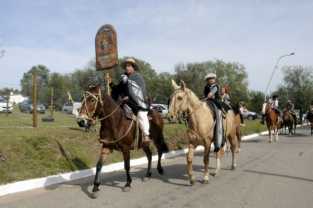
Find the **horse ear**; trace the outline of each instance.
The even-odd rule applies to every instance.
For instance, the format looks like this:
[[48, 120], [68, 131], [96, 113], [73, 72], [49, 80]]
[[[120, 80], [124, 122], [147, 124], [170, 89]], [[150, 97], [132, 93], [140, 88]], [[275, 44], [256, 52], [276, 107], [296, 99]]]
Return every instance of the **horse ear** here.
[[184, 81], [182, 80], [181, 79], [180, 83], [182, 90], [185, 90], [186, 89], [186, 85]]
[[171, 80], [173, 89], [175, 90], [180, 88], [174, 80], [173, 79]]

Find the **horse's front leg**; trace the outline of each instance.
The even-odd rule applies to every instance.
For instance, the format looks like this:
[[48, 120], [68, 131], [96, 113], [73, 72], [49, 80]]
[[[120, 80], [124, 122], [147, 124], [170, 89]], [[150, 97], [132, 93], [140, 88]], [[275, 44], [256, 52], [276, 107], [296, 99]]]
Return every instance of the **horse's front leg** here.
[[130, 149], [123, 149], [123, 154], [124, 164], [124, 168], [126, 172], [127, 181], [124, 187], [124, 191], [129, 191], [131, 187], [131, 184], [132, 180], [130, 174]]
[[188, 151], [186, 159], [187, 161], [187, 173], [189, 177], [190, 184], [193, 185], [195, 183], [195, 179], [193, 175], [192, 161], [193, 161], [194, 150], [195, 148], [193, 144], [189, 144], [188, 147]]
[[278, 126], [274, 127], [274, 140], [276, 143], [279, 139], [278, 132], [278, 127], [276, 127]]
[[268, 127], [269, 137], [269, 143], [273, 142], [272, 141], [272, 131], [271, 127]]
[[101, 170], [104, 163], [106, 159], [110, 152], [110, 149], [102, 147], [100, 153], [100, 154], [96, 167], [96, 174], [94, 180], [94, 185], [92, 191], [93, 192], [91, 196], [93, 198], [97, 198], [98, 195], [97, 194], [100, 189], [99, 188], [99, 187], [101, 183]]
[[203, 183], [206, 184], [209, 182], [209, 159], [210, 149], [210, 145], [205, 145], [204, 156], [203, 155], [204, 168], [204, 172]]

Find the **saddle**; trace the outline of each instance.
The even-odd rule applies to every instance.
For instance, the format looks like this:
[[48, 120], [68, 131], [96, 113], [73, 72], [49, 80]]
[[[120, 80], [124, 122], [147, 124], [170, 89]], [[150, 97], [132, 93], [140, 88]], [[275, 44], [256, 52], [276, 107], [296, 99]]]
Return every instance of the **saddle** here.
[[133, 111], [129, 106], [130, 105], [124, 104], [122, 106], [123, 112], [127, 119], [131, 120], [135, 120], [136, 118], [136, 117]]
[[[209, 101], [207, 101], [207, 104], [213, 115], [213, 118], [215, 122], [214, 127], [214, 145], [215, 147], [214, 152], [218, 152], [221, 147], [223, 147], [226, 142], [226, 137], [225, 133], [226, 133], [224, 130], [223, 119], [225, 119], [226, 115], [226, 114], [223, 110], [221, 105], [220, 108], [214, 103]], [[221, 121], [218, 121], [217, 117], [217, 113], [216, 108], [220, 109], [222, 113], [221, 117]], [[221, 135], [221, 137], [220, 137], [217, 135]]]

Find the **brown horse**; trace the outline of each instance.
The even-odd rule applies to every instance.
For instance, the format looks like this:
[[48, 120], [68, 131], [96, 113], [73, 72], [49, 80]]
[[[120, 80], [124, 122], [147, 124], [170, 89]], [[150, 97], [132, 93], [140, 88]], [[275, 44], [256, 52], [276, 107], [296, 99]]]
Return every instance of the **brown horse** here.
[[311, 135], [313, 135], [313, 110], [312, 110], [308, 112], [306, 118], [310, 123], [311, 129]]
[[293, 115], [291, 114], [289, 110], [284, 110], [283, 113], [283, 118], [282, 116], [283, 121], [282, 126], [286, 128], [287, 126], [289, 133], [289, 135], [294, 134], [295, 134], [296, 126], [296, 122]]
[[273, 130], [274, 137], [274, 141], [277, 142], [278, 140], [278, 130], [280, 126], [279, 121], [279, 116], [278, 112], [276, 112], [275, 108], [274, 110], [270, 104], [267, 104], [265, 110], [265, 119], [267, 126], [269, 137], [269, 141], [271, 144], [272, 140], [272, 132]]
[[[100, 86], [98, 86], [89, 88], [85, 93], [80, 112], [80, 117], [82, 118], [95, 120], [97, 118], [101, 121], [100, 134], [100, 138], [99, 140], [101, 144], [100, 156], [96, 166], [96, 174], [94, 180], [94, 184], [92, 197], [96, 198], [99, 187], [101, 182], [100, 177], [101, 169], [107, 157], [114, 149], [122, 152], [124, 161], [124, 167], [126, 172], [127, 182], [124, 187], [125, 192], [126, 191], [130, 190], [132, 180], [130, 174], [130, 150], [134, 149], [136, 141], [137, 124], [135, 120], [127, 118], [121, 107], [110, 96], [102, 94]], [[148, 115], [151, 117], [150, 136], [156, 146], [158, 154], [158, 160], [157, 169], [159, 174], [163, 174], [163, 169], [161, 163], [161, 158], [163, 153], [168, 151], [168, 148], [164, 140], [163, 131], [163, 121], [159, 113], [153, 111]], [[148, 144], [144, 143], [141, 145], [142, 136], [139, 132], [139, 136], [138, 146], [142, 148], [146, 155], [148, 160], [148, 168], [145, 177], [151, 177], [151, 165], [152, 153]]]
[[[188, 116], [188, 128], [187, 132], [188, 140], [187, 167], [187, 172], [189, 177], [189, 181], [192, 186], [195, 181], [193, 174], [192, 165], [193, 157], [195, 148], [199, 145], [204, 146], [204, 153], [203, 157], [204, 167], [204, 171], [203, 182], [208, 184], [209, 178], [209, 174], [208, 170], [209, 164], [209, 156], [211, 145], [213, 141], [214, 129], [215, 123], [213, 113], [209, 108], [205, 102], [200, 101], [198, 97], [189, 89], [186, 87], [184, 82], [181, 83], [181, 86], [178, 86], [175, 81], [172, 80], [172, 85], [175, 91], [171, 96], [169, 111], [171, 116], [175, 117], [181, 112], [186, 112]], [[226, 136], [229, 141], [231, 145], [232, 157], [232, 169], [236, 169], [236, 152], [238, 152], [238, 141], [236, 137], [236, 129], [234, 123], [234, 113], [229, 110], [223, 122], [224, 124]], [[217, 154], [216, 152], [216, 167], [214, 175], [218, 174], [221, 167], [221, 163], [220, 159], [223, 153], [223, 147]]]

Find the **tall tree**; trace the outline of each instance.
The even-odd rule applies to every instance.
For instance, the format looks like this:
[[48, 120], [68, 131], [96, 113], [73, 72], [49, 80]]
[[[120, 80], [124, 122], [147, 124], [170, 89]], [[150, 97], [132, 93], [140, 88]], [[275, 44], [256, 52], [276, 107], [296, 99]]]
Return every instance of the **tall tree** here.
[[42, 65], [35, 65], [37, 66], [33, 66], [28, 72], [24, 73], [23, 77], [21, 80], [21, 91], [24, 96], [27, 96], [31, 98], [32, 94], [32, 76], [33, 72], [36, 73], [37, 77], [38, 99], [39, 102], [43, 102], [45, 99], [46, 94], [48, 89], [49, 71], [49, 70], [46, 66]]
[[197, 63], [179, 64], [175, 66], [176, 78], [177, 81], [184, 80], [187, 85], [199, 96], [203, 97], [203, 88], [206, 83], [204, 79], [206, 74], [212, 72], [216, 73], [218, 81], [221, 86], [226, 85], [230, 86], [231, 92], [231, 96], [234, 103], [241, 101], [248, 101], [248, 87], [247, 74], [244, 66], [238, 63], [228, 63], [221, 60], [217, 60], [215, 61], [209, 61]]
[[283, 71], [284, 81], [282, 85], [278, 89], [275, 93], [279, 94], [284, 103], [287, 99], [291, 99], [294, 103], [296, 108], [303, 111], [308, 110], [309, 106], [313, 99], [312, 94], [313, 96], [313, 67], [308, 67], [297, 65], [299, 66], [287, 66], [283, 67]]

